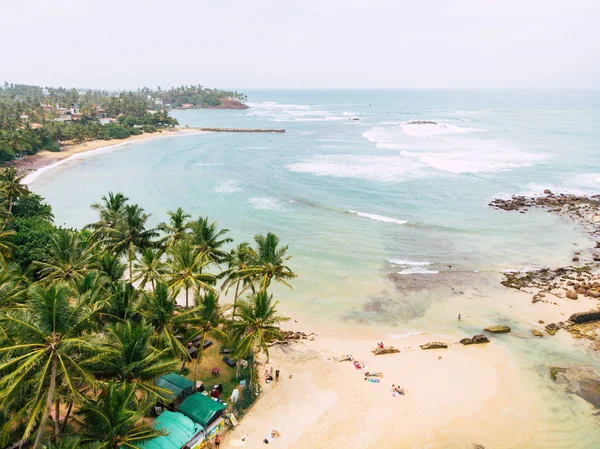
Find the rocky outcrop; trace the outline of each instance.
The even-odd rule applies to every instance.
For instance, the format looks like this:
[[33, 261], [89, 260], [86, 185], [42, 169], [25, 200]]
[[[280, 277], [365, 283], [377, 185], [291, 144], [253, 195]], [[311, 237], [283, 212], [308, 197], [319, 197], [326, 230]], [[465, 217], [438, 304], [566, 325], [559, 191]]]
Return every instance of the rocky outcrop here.
[[550, 323], [545, 326], [545, 328], [546, 332], [551, 335], [553, 335], [561, 328], [555, 323]]
[[541, 331], [534, 329], [531, 331], [533, 335], [537, 337], [542, 337], [542, 339], [544, 335], [543, 334]]
[[285, 331], [282, 332], [283, 340], [276, 340], [271, 342], [266, 345], [270, 347], [276, 345], [289, 345], [289, 343], [293, 341], [306, 340], [314, 341], [317, 334], [313, 333], [308, 334], [303, 332]]
[[567, 392], [578, 396], [585, 400], [597, 409], [600, 409], [600, 379], [597, 373], [591, 367], [570, 367], [572, 368], [550, 367], [550, 374], [551, 378], [564, 387]]
[[385, 348], [379, 348], [379, 347], [371, 352], [375, 355], [383, 355], [387, 354], [400, 353], [400, 350], [392, 346]]
[[492, 333], [509, 333], [512, 329], [508, 326], [501, 325], [497, 325], [495, 326], [491, 326], [484, 329], [484, 331], [486, 331]]
[[424, 350], [433, 349], [445, 349], [449, 346], [445, 343], [441, 342], [430, 342], [419, 346]]
[[460, 340], [460, 343], [464, 345], [480, 344], [489, 342], [489, 340], [485, 335], [481, 334], [477, 334], [471, 338], [464, 338]]
[[575, 313], [570, 316], [569, 321], [576, 323], [582, 323], [594, 321], [600, 321], [600, 310], [594, 310], [596, 311], [591, 311]]

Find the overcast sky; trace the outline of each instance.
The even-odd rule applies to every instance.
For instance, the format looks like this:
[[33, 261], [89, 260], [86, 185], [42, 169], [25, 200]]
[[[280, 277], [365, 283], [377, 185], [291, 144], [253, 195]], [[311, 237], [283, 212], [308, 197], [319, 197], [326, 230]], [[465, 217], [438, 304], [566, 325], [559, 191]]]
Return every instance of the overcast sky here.
[[0, 0], [0, 81], [35, 84], [119, 89], [161, 85], [200, 84], [211, 87], [391, 88], [560, 87], [600, 87], [600, 0], [205, 0]]

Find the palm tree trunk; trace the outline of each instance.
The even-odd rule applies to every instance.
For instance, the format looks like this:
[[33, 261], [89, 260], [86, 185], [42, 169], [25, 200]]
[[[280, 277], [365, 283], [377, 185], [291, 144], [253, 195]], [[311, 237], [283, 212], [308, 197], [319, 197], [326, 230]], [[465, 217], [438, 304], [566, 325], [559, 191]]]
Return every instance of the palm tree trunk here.
[[206, 332], [203, 332], [203, 335], [200, 348], [199, 348], [195, 363], [194, 376], [194, 386], [196, 385], [197, 379], [197, 373], [199, 364], [200, 364], [203, 352], [204, 345], [206, 337]]
[[9, 200], [8, 211], [4, 224], [2, 229], [4, 230], [6, 227], [10, 218], [13, 205], [13, 200], [11, 195], [8, 200]]
[[59, 424], [60, 416], [59, 412], [60, 406], [60, 399], [56, 399], [55, 404], [54, 428], [55, 436], [56, 437], [58, 437], [60, 430]]
[[241, 359], [237, 359], [239, 360], [236, 363], [236, 380], [239, 379], [240, 375], [241, 367]]
[[189, 289], [190, 288], [186, 287], [186, 309], [189, 308], [188, 295]]
[[239, 293], [238, 294], [240, 280], [238, 280], [236, 284], [236, 289], [234, 299], [232, 312], [232, 316], [231, 321], [233, 322], [235, 318], [235, 312], [237, 304], [237, 301]]
[[52, 405], [56, 379], [57, 365], [58, 360], [56, 356], [55, 356], [52, 363], [51, 372], [50, 383], [48, 393], [47, 404], [45, 412], [41, 419], [40, 424], [36, 438], [32, 449], [38, 449], [40, 445], [43, 431], [47, 423], [48, 417], [51, 412]]
[[132, 283], [132, 264], [133, 260], [130, 254], [129, 261], [129, 282]]
[[65, 416], [65, 418], [62, 425], [60, 429], [62, 433], [63, 430], [64, 431], [67, 425], [67, 422], [70, 416], [70, 414], [72, 410], [73, 405], [73, 401], [70, 401], [68, 405], [67, 412]]

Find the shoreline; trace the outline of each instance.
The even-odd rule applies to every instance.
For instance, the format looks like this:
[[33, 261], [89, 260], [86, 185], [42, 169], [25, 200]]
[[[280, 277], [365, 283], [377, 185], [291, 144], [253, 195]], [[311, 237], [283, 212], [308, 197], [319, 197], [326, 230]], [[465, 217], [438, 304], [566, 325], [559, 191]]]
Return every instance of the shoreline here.
[[12, 165], [19, 171], [26, 173], [23, 180], [23, 184], [29, 185], [43, 173], [74, 159], [80, 158], [137, 143], [156, 139], [180, 136], [205, 134], [207, 132], [191, 128], [176, 128], [151, 134], [147, 133], [137, 136], [131, 136], [125, 139], [96, 140], [83, 143], [65, 146], [63, 150], [59, 152], [55, 152], [43, 151], [34, 155], [26, 156]]

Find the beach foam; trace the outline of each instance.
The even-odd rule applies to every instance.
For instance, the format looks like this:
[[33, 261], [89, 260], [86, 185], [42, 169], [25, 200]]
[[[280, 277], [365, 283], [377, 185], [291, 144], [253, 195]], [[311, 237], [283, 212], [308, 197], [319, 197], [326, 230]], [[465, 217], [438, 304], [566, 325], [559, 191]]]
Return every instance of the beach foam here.
[[346, 154], [340, 155], [314, 155], [309, 159], [288, 165], [287, 169], [294, 172], [309, 173], [318, 176], [327, 176], [341, 178], [352, 178], [383, 182], [402, 182], [426, 177], [430, 175], [425, 171], [426, 166], [419, 161], [408, 158], [396, 156], [389, 157], [385, 156], [361, 156]]
[[413, 261], [405, 259], [395, 258], [388, 259], [388, 263], [389, 262], [395, 265], [416, 266], [424, 266], [433, 264], [431, 262], [419, 261]]
[[240, 182], [236, 180], [229, 180], [221, 183], [213, 188], [213, 191], [217, 193], [234, 193], [242, 191], [243, 189]]
[[404, 220], [400, 220], [376, 214], [365, 213], [353, 210], [348, 210], [348, 213], [373, 220], [388, 223], [405, 224], [409, 221]]
[[275, 210], [277, 207], [277, 202], [273, 198], [265, 197], [252, 197], [247, 201], [257, 210]]
[[464, 134], [482, 130], [474, 128], [466, 128], [444, 123], [421, 123], [410, 121], [401, 124], [400, 126], [405, 133], [412, 136], [421, 137], [427, 137], [450, 134]]
[[440, 272], [436, 270], [429, 270], [424, 268], [418, 267], [414, 267], [412, 268], [408, 268], [397, 272], [397, 274], [403, 275], [418, 274], [437, 274]]

